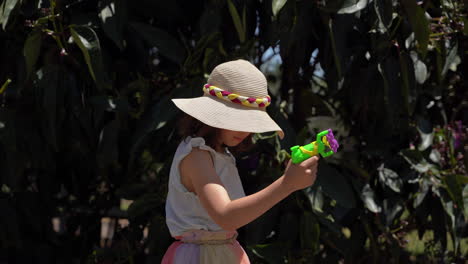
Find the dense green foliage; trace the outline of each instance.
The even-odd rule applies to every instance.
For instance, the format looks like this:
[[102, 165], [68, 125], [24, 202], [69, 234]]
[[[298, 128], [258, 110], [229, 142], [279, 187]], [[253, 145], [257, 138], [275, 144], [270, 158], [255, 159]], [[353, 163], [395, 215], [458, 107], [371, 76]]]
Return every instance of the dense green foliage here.
[[[307, 143], [321, 129], [332, 128], [342, 145], [338, 155], [320, 161], [318, 181], [312, 188], [295, 193], [256, 221], [241, 229], [239, 239], [254, 263], [355, 263], [466, 262], [463, 238], [468, 237], [468, 129], [467, 2], [451, 0], [330, 0], [326, 1], [246, 0], [167, 1], [83, 0], [0, 0], [0, 263], [158, 263], [171, 241], [164, 220], [164, 205], [169, 167], [179, 139], [176, 132], [178, 113], [169, 99], [199, 96], [207, 74], [219, 63], [240, 57], [252, 61], [267, 74], [273, 103], [267, 110], [286, 132], [286, 138], [281, 141], [274, 135], [256, 135], [256, 149], [238, 156], [239, 169], [247, 194], [259, 190], [281, 174], [289, 146]], [[100, 229], [102, 219], [129, 219], [129, 225], [116, 226], [110, 241], [103, 240], [108, 234]], [[135, 201], [127, 209], [120, 199]], [[415, 250], [415, 242], [424, 243], [422, 250]]]

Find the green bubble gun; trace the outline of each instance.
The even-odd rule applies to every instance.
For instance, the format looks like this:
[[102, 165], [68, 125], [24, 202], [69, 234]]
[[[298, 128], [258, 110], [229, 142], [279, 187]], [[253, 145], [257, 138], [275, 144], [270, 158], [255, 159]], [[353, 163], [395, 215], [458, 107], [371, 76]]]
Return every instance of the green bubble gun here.
[[338, 141], [334, 137], [332, 130], [328, 129], [321, 132], [317, 134], [316, 141], [310, 143], [304, 146], [295, 146], [291, 147], [291, 152], [292, 162], [295, 164], [300, 163], [305, 160], [311, 157], [319, 154], [323, 157], [327, 157], [332, 155], [332, 154], [336, 153], [339, 146]]

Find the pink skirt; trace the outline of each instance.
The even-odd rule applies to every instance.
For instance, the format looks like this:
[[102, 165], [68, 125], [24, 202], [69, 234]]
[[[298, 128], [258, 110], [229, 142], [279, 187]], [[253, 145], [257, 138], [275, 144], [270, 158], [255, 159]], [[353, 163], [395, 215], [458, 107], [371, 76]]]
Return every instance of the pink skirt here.
[[174, 237], [179, 241], [174, 242], [168, 249], [163, 257], [162, 264], [210, 264], [214, 263], [233, 264], [249, 264], [250, 262], [247, 255], [236, 239], [237, 237], [237, 232], [219, 231], [215, 232], [202, 230], [192, 230], [185, 233], [178, 237]]

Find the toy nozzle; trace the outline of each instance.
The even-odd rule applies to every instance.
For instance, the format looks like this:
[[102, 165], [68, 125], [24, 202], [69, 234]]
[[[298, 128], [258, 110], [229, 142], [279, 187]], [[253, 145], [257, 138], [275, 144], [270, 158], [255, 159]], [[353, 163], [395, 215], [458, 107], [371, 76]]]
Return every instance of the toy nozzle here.
[[336, 153], [339, 147], [339, 143], [338, 142], [335, 138], [333, 133], [331, 129], [328, 129], [328, 134], [326, 136], [326, 140], [328, 141], [328, 145], [334, 153]]

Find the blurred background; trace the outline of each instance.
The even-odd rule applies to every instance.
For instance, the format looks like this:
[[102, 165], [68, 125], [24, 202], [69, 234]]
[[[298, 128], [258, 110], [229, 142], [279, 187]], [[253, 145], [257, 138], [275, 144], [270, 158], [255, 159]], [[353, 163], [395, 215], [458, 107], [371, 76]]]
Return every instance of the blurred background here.
[[267, 110], [286, 132], [286, 139], [280, 140], [273, 134], [255, 135], [255, 149], [236, 157], [246, 193], [256, 192], [281, 175], [291, 145], [310, 143], [320, 130], [332, 128], [342, 147], [337, 154], [320, 162], [318, 181], [313, 187], [293, 194], [254, 222], [240, 229], [240, 239], [253, 263], [467, 263], [468, 245], [468, 129], [468, 52], [468, 1], [444, 0], [194, 0], [190, 1], [176, 0], [0, 0], [0, 263], [160, 263], [162, 256], [172, 241], [165, 224], [164, 208], [169, 170], [173, 155], [180, 139], [176, 131], [179, 113], [169, 99], [200, 96], [208, 75], [218, 63], [240, 58], [251, 61], [266, 74], [273, 103]]

